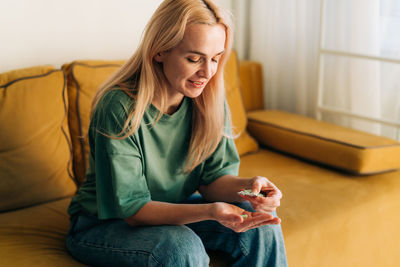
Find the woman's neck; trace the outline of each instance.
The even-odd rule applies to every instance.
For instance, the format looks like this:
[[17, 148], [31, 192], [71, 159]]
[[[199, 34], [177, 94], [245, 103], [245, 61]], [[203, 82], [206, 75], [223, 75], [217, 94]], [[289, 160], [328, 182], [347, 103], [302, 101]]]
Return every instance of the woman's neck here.
[[168, 96], [164, 110], [161, 106], [161, 102], [159, 97], [155, 97], [152, 102], [153, 105], [159, 110], [163, 113], [170, 115], [174, 114], [179, 108], [184, 98], [184, 95], [180, 94], [177, 94], [173, 96], [168, 95]]

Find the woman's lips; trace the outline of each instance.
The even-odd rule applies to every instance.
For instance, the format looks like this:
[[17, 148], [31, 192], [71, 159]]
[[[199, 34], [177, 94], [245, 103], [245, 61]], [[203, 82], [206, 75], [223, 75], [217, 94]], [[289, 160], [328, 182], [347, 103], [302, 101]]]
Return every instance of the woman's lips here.
[[190, 83], [194, 86], [199, 88], [204, 86], [206, 82], [202, 81], [195, 81], [189, 80]]

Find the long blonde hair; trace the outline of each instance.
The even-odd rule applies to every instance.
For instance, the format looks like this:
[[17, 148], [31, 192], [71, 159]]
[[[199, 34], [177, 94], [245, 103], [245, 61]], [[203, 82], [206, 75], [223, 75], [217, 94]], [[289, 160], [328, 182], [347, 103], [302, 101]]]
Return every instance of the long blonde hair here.
[[[165, 0], [157, 9], [146, 26], [142, 40], [138, 48], [131, 58], [108, 80], [101, 86], [94, 99], [92, 106], [92, 113], [102, 97], [117, 85], [136, 101], [134, 109], [129, 112], [121, 134], [112, 138], [122, 139], [134, 133], [139, 127], [145, 111], [152, 102], [156, 92], [161, 98], [160, 104], [161, 110], [165, 110], [167, 86], [167, 81], [160, 64], [156, 63], [154, 58], [157, 53], [170, 50], [179, 44], [183, 39], [185, 31], [187, 25], [196, 24], [206, 24], [210, 25], [221, 24], [225, 27], [226, 36], [225, 47], [225, 53], [221, 56], [216, 74], [212, 78], [204, 89], [201, 95], [193, 99], [192, 131], [187, 161], [185, 165], [185, 172], [190, 172], [213, 153], [221, 139], [225, 135], [224, 120], [231, 114], [225, 114], [224, 103], [225, 95], [223, 73], [224, 67], [231, 50], [232, 40], [232, 28], [229, 14], [224, 10], [218, 7], [211, 0]], [[161, 118], [161, 113], [155, 122]]]

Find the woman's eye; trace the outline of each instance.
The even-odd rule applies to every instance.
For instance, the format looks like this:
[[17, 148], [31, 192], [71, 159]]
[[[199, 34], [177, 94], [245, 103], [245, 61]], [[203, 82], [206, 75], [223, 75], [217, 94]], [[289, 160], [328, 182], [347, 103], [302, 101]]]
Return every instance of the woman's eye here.
[[[199, 60], [203, 60], [201, 58], [187, 57], [187, 60], [191, 63], [197, 63], [201, 61]], [[218, 63], [219, 58], [212, 58], [211, 61], [215, 63]]]
[[192, 63], [196, 63], [200, 60], [197, 58], [192, 58], [188, 57], [187, 60]]

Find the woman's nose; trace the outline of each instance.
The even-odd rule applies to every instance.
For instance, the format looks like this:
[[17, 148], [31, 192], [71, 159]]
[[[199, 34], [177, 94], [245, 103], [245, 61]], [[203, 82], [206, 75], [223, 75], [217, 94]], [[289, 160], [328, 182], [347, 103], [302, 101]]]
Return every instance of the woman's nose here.
[[200, 70], [199, 71], [199, 75], [203, 78], [210, 79], [212, 75], [212, 64], [209, 62], [204, 62], [201, 66]]

